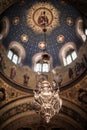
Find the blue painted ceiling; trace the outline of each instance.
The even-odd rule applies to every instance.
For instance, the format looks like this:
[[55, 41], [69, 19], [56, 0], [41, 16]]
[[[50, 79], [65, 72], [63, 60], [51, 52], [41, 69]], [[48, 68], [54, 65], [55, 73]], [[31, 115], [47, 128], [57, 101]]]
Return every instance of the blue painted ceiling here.
[[[29, 65], [31, 68], [32, 64], [32, 58], [34, 55], [35, 54], [41, 51], [38, 47], [38, 44], [39, 42], [44, 40], [44, 37], [42, 33], [37, 33], [30, 28], [27, 24], [26, 20], [26, 16], [27, 10], [32, 7], [32, 5], [38, 2], [44, 1], [42, 0], [25, 0], [25, 2], [21, 4], [18, 2], [13, 5], [4, 12], [1, 16], [1, 18], [5, 16], [6, 16], [9, 18], [10, 24], [10, 28], [9, 32], [7, 36], [3, 41], [3, 44], [7, 50], [11, 41], [16, 41], [20, 43], [25, 49], [27, 54], [25, 60], [23, 61], [23, 65]], [[73, 42], [77, 45], [76, 46], [78, 50], [82, 45], [83, 43], [81, 39], [77, 36], [75, 23], [77, 18], [80, 17], [81, 17], [81, 15], [75, 8], [70, 5], [62, 3], [60, 0], [46, 0], [46, 2], [50, 3], [60, 12], [59, 19], [59, 24], [61, 24], [54, 29], [48, 34], [46, 34], [46, 39], [47, 47], [46, 49], [48, 53], [52, 56], [53, 60], [53, 66], [55, 67], [61, 65], [60, 60], [58, 56], [60, 48], [65, 44], [68, 42]], [[65, 38], [63, 42], [62, 43], [58, 43], [57, 40], [57, 36], [59, 35], [63, 35]], [[27, 42], [23, 42], [21, 39], [21, 35], [24, 34], [28, 35], [29, 38]], [[12, 20], [15, 18], [13, 17], [18, 17], [20, 21], [18, 25], [14, 25], [12, 22]], [[73, 25], [71, 26], [67, 25], [66, 20], [69, 17], [71, 17], [73, 21]]]

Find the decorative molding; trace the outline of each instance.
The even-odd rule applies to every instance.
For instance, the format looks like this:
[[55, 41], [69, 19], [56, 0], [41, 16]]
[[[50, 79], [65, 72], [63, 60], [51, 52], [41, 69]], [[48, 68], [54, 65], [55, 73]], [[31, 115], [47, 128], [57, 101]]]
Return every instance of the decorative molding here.
[[0, 0], [0, 14], [1, 14], [8, 8], [13, 4], [19, 0], [4, 0], [6, 1]]
[[[26, 113], [30, 111], [32, 112], [35, 108], [36, 109], [34, 104], [30, 101], [28, 102], [26, 102], [13, 107], [10, 107], [12, 108], [8, 110], [3, 113], [0, 118], [0, 123], [2, 124], [6, 121], [12, 118], [12, 117], [16, 117], [16, 115], [20, 115], [20, 118], [22, 114], [23, 116], [23, 113]], [[61, 116], [61, 115], [65, 115], [73, 120], [79, 124], [80, 124], [84, 127], [86, 127], [87, 122], [83, 116], [79, 113], [79, 110], [77, 113], [77, 110], [76, 112], [74, 108], [70, 108], [66, 105], [63, 105], [63, 106], [60, 112], [60, 118]], [[55, 122], [57, 119], [57, 117], [54, 117]], [[15, 119], [16, 121], [16, 118]]]
[[[84, 104], [84, 102], [81, 102], [81, 101], [80, 102], [78, 98], [79, 98], [79, 96], [82, 96], [80, 95], [81, 93], [79, 93], [79, 90], [82, 88], [83, 90], [86, 90], [87, 87], [87, 76], [85, 76], [82, 80], [81, 79], [79, 83], [76, 84], [76, 85], [74, 85], [74, 87], [69, 88], [69, 89], [65, 90], [65, 91], [61, 92], [61, 97], [71, 102], [72, 103], [78, 104], [78, 107], [81, 108], [84, 111], [87, 112], [87, 104]], [[83, 104], [83, 105], [82, 105]]]
[[13, 86], [11, 86], [5, 82], [5, 81], [0, 78], [0, 84], [1, 88], [0, 86], [0, 91], [2, 91], [4, 95], [3, 96], [4, 101], [3, 99], [1, 103], [0, 101], [0, 108], [1, 108], [5, 105], [15, 100], [17, 100], [23, 97], [31, 95], [24, 92], [22, 92], [14, 88], [11, 87]]

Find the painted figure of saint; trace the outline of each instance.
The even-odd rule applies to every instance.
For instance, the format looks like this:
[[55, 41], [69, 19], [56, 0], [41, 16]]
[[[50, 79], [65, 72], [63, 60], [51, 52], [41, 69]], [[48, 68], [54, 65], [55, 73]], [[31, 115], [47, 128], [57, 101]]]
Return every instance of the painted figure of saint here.
[[29, 78], [28, 74], [24, 74], [24, 84], [23, 82], [24, 86], [26, 86], [28, 85]]
[[16, 67], [14, 66], [12, 66], [10, 74], [10, 78], [13, 79], [16, 75]]
[[62, 75], [57, 73], [54, 75], [54, 80], [56, 83], [58, 88], [59, 86], [60, 88], [63, 78], [62, 80]]
[[68, 75], [70, 79], [73, 79], [73, 72], [72, 68], [69, 68], [68, 71]]
[[48, 24], [48, 16], [47, 18], [46, 14], [44, 10], [42, 13], [41, 11], [41, 14], [38, 19], [38, 24], [42, 27], [46, 27]]

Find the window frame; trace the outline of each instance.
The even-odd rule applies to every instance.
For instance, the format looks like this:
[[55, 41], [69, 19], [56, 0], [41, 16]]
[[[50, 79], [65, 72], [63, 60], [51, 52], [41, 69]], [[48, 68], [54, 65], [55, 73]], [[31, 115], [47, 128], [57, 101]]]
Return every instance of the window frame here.
[[[48, 62], [42, 62], [44, 63], [38, 62], [37, 62], [34, 67], [34, 71], [37, 72], [49, 72], [50, 69], [49, 64]], [[46, 63], [47, 67], [44, 66]], [[38, 67], [36, 66], [39, 65]]]
[[[75, 50], [70, 49], [69, 52], [69, 54], [67, 54], [68, 52], [68, 50], [65, 57], [66, 61], [65, 66], [70, 64], [77, 58], [77, 54]], [[70, 57], [70, 61], [66, 58]], [[73, 56], [74, 52], [76, 56], [75, 57], [74, 59], [74, 54]]]
[[[45, 53], [41, 52], [40, 53], [36, 53], [32, 58], [32, 68], [34, 72], [46, 73], [50, 72], [50, 71], [52, 68], [52, 58], [48, 53], [44, 52]], [[42, 69], [37, 69], [37, 64], [38, 64], [42, 67], [39, 67]], [[48, 55], [48, 59], [45, 59], [46, 57], [44, 57], [44, 55]], [[46, 65], [46, 66], [45, 67], [45, 65]], [[43, 69], [43, 67], [44, 67], [44, 68]], [[43, 59], [43, 58], [44, 58], [44, 59]]]
[[[12, 50], [14, 49], [9, 49], [7, 56], [14, 64], [18, 64], [19, 62], [19, 56], [16, 51]], [[17, 59], [15, 61], [15, 55]], [[10, 55], [11, 52], [11, 57]]]

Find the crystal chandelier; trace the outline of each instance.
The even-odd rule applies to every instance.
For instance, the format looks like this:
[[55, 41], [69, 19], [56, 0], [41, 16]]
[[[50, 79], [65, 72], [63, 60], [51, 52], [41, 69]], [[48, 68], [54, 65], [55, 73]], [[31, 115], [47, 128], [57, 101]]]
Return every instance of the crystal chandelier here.
[[55, 115], [58, 114], [59, 111], [62, 105], [62, 101], [59, 96], [59, 89], [56, 88], [56, 85], [54, 81], [52, 84], [52, 86], [49, 81], [45, 80], [43, 81], [38, 83], [37, 89], [38, 90], [34, 91], [34, 99], [37, 105], [37, 107], [40, 107], [40, 110], [38, 111], [42, 118], [44, 118], [47, 123], [49, 123], [51, 118]]
[[[51, 118], [58, 113], [61, 108], [62, 104], [62, 101], [59, 96], [59, 88], [57, 86], [56, 82], [53, 80], [52, 84], [46, 79], [39, 82], [38, 80], [36, 91], [35, 89], [34, 91], [34, 100], [37, 107], [38, 108], [40, 109], [35, 111], [37, 112], [42, 116], [40, 117], [44, 118], [47, 123], [49, 123]], [[40, 47], [43, 53], [42, 57], [41, 62], [42, 63], [46, 62], [47, 59], [49, 62], [49, 56], [47, 57], [45, 53], [46, 53], [46, 45], [47, 47], [46, 40], [46, 34], [47, 30], [46, 26], [48, 25], [48, 21], [45, 12], [45, 8], [44, 6], [43, 16], [39, 16], [41, 17], [40, 24], [41, 27], [44, 35], [44, 43], [39, 45], [41, 46]], [[42, 73], [40, 72], [41, 73], [36, 75], [40, 75], [44, 73], [42, 71]], [[43, 70], [42, 68], [41, 70]], [[43, 57], [44, 56], [46, 57]]]

